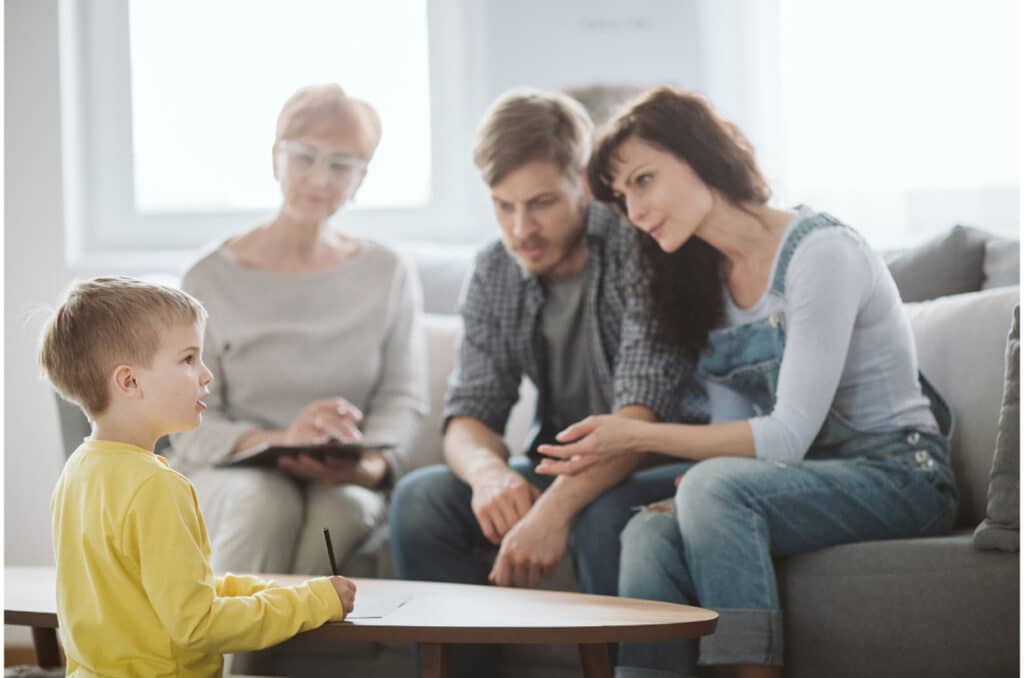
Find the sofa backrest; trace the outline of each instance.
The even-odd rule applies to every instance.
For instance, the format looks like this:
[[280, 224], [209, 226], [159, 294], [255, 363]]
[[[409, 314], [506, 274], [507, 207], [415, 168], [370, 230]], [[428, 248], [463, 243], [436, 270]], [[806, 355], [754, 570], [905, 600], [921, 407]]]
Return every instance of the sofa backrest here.
[[[444, 398], [451, 373], [454, 366], [456, 348], [462, 329], [461, 317], [457, 315], [425, 314], [422, 318], [423, 325], [427, 340], [427, 346], [430, 404], [430, 412], [424, 421], [410, 450], [408, 470], [432, 464], [444, 463], [440, 431]], [[537, 392], [525, 378], [520, 388], [519, 401], [512, 410], [504, 438], [512, 454], [522, 454], [534, 412]]]
[[1005, 367], [1005, 348], [1014, 306], [1019, 302], [1019, 285], [951, 296], [906, 306], [915, 337], [920, 368], [950, 405], [956, 419], [952, 448], [952, 458], [960, 495], [960, 505], [957, 523], [958, 527], [974, 527], [985, 515], [989, 475], [994, 454], [999, 412], [1002, 398]]

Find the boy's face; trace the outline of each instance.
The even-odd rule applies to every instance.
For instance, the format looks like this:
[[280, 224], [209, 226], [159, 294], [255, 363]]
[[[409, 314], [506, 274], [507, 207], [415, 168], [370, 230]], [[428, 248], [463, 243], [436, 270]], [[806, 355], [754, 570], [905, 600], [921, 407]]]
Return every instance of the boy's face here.
[[585, 260], [583, 238], [590, 197], [582, 176], [570, 177], [561, 172], [553, 162], [540, 160], [530, 162], [510, 172], [491, 188], [491, 197], [505, 247], [523, 269], [532, 275], [556, 279], [570, 275], [580, 270]]
[[203, 341], [202, 328], [195, 324], [183, 324], [174, 326], [164, 333], [162, 343], [153, 358], [151, 367], [139, 369], [136, 377], [142, 392], [146, 411], [152, 416], [154, 425], [160, 430], [162, 435], [194, 428], [201, 423], [201, 413], [206, 407], [202, 400], [209, 392], [208, 386], [212, 379], [212, 375], [201, 359]]

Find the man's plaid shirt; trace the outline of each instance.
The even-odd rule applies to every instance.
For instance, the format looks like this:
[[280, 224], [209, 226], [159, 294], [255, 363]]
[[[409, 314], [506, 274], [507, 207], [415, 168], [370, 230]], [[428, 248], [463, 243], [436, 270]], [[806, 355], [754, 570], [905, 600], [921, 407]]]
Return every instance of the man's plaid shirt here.
[[[694, 364], [681, 353], [655, 343], [650, 334], [651, 325], [642, 296], [635, 294], [642, 274], [637, 263], [634, 229], [622, 223], [608, 207], [596, 201], [589, 208], [585, 239], [590, 270], [584, 302], [592, 305], [594, 322], [590, 324], [596, 336], [590, 337], [592, 368], [613, 411], [630, 404], [647, 405], [664, 421], [707, 422], [707, 403], [703, 388], [696, 382]], [[557, 434], [546, 427], [545, 406], [548, 399], [545, 371], [545, 345], [539, 329], [540, 314], [546, 295], [538, 277], [526, 275], [499, 240], [479, 251], [470, 280], [463, 291], [460, 309], [464, 325], [454, 371], [450, 377], [443, 416], [445, 427], [452, 417], [472, 417], [503, 434], [510, 410], [517, 401], [523, 374], [533, 382], [540, 396], [529, 451]]]

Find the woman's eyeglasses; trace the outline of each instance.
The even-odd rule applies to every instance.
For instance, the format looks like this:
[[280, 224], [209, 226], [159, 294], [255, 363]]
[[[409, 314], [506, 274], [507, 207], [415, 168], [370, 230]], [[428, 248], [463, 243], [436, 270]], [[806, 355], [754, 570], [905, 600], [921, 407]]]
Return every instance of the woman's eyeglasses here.
[[284, 160], [288, 173], [294, 176], [304, 176], [320, 166], [324, 166], [331, 182], [340, 183], [348, 181], [365, 172], [367, 167], [367, 162], [357, 157], [345, 154], [327, 154], [312, 146], [299, 142], [287, 140], [281, 140], [276, 143], [276, 150], [280, 158]]

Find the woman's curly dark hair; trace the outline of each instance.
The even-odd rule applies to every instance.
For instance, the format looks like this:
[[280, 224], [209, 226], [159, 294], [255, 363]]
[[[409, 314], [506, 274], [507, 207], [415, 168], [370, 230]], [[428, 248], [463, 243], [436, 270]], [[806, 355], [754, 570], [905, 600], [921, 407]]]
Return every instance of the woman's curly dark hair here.
[[[751, 145], [735, 125], [720, 118], [702, 97], [670, 87], [659, 87], [644, 94], [605, 126], [599, 134], [587, 168], [590, 187], [596, 199], [616, 206], [625, 215], [626, 207], [612, 188], [618, 150], [627, 139], [636, 137], [674, 155], [691, 167], [704, 184], [738, 207], [767, 203], [771, 193], [756, 163]], [[646, 292], [651, 309], [655, 337], [666, 344], [681, 348], [694, 360], [705, 347], [709, 332], [722, 322], [724, 311], [721, 270], [722, 255], [700, 238], [692, 237], [674, 253], [664, 253], [653, 238], [643, 236], [639, 239], [641, 265], [645, 268]]]

